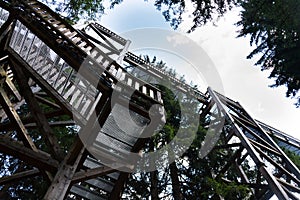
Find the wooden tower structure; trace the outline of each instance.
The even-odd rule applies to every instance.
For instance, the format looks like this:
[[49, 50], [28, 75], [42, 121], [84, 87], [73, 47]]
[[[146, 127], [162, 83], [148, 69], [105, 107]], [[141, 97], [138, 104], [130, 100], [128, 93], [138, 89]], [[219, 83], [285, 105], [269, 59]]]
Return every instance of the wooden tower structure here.
[[[43, 199], [120, 199], [128, 176], [127, 170], [133, 167], [137, 158], [129, 159], [129, 152], [138, 152], [143, 146], [145, 139], [127, 134], [116, 127], [116, 119], [122, 120], [122, 111], [127, 109], [142, 124], [141, 128], [132, 130], [138, 137], [147, 133], [148, 129], [144, 128], [151, 120], [150, 107], [155, 104], [159, 105], [154, 113], [155, 118], [163, 120], [163, 103], [161, 91], [148, 82], [166, 77], [165, 72], [146, 62], [139, 57], [127, 51], [130, 42], [97, 23], [92, 23], [86, 26], [96, 34], [92, 36], [81, 30], [77, 30], [49, 8], [36, 0], [0, 1], [0, 72], [1, 76], [0, 97], [0, 151], [2, 156], [6, 155], [22, 164], [11, 173], [1, 172], [0, 184], [3, 190], [8, 189], [12, 183], [29, 178], [38, 177], [50, 184]], [[208, 88], [205, 94], [198, 91], [174, 77], [168, 77], [179, 92], [197, 99], [201, 108], [199, 118], [204, 124], [214, 119], [215, 110], [222, 114], [225, 120], [220, 141], [214, 149], [234, 152], [215, 176], [229, 182], [233, 181], [248, 185], [251, 189], [252, 196], [256, 199], [268, 199], [274, 195], [281, 199], [299, 199], [300, 171], [288, 157], [283, 149], [293, 152], [300, 156], [300, 141], [267, 125], [252, 118], [240, 104]], [[88, 148], [79, 137], [80, 133], [87, 134], [84, 143], [88, 143], [99, 152], [101, 159], [90, 154]], [[250, 179], [242, 166], [244, 162], [250, 161], [257, 176]], [[226, 175], [231, 169], [238, 172], [239, 178], [231, 181]], [[62, 131], [71, 128], [79, 133], [67, 134]], [[62, 145], [62, 137], [69, 137], [69, 144]], [[126, 63], [134, 67], [126, 70], [121, 63]], [[118, 158], [117, 166], [106, 165]], [[112, 98], [113, 93], [118, 95]], [[95, 124], [100, 124], [101, 129]]]

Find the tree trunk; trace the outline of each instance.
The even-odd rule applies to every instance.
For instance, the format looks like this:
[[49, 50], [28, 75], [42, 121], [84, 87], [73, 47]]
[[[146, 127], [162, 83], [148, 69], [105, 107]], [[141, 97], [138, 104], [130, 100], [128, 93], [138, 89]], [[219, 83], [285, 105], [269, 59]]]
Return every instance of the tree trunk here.
[[11, 184], [7, 184], [3, 186], [2, 190], [0, 190], [0, 199], [9, 199], [11, 197], [8, 193], [8, 190]]
[[181, 200], [182, 198], [182, 196], [180, 188], [180, 183], [178, 175], [178, 169], [175, 162], [174, 162], [169, 165], [170, 170], [170, 174], [172, 183], [172, 188], [173, 196], [175, 200]]
[[[151, 192], [151, 199], [154, 200], [159, 200], [158, 183], [158, 172], [156, 169], [155, 171], [151, 171], [150, 174], [151, 189], [150, 194]], [[152, 140], [150, 142], [149, 150], [153, 152], [154, 150], [154, 144]]]
[[158, 174], [157, 170], [150, 172], [151, 186], [151, 199], [154, 200], [159, 200], [158, 187]]

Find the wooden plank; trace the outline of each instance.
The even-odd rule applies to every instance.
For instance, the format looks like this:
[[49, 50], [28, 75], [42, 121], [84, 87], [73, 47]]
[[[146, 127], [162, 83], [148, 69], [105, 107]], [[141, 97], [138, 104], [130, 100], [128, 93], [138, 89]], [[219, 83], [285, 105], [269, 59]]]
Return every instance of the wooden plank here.
[[75, 194], [78, 198], [78, 196], [85, 198], [83, 199], [101, 200], [104, 200], [108, 199], [106, 197], [94, 192], [95, 191], [92, 191], [80, 185], [75, 185], [71, 188], [70, 192]]
[[20, 102], [21, 100], [21, 96], [15, 86], [12, 82], [10, 78], [8, 76], [6, 79], [6, 84], [10, 89], [15, 96]]
[[2, 86], [0, 86], [0, 102], [2, 106], [2, 107], [12, 123], [15, 124], [15, 129], [18, 133], [18, 135], [22, 140], [23, 141], [25, 146], [35, 151], [37, 151], [37, 149], [31, 138], [28, 134], [19, 116], [14, 108]]
[[74, 145], [67, 155], [64, 160], [61, 164], [58, 171], [55, 176], [48, 190], [43, 199], [48, 199], [63, 200], [65, 197], [71, 185], [71, 182], [80, 162], [82, 158], [82, 156], [85, 150], [82, 146], [79, 154], [77, 154], [75, 162], [71, 164], [68, 164], [68, 160], [70, 155], [74, 154], [73, 148], [78, 149], [77, 145]]
[[28, 178], [36, 176], [40, 174], [40, 171], [36, 168], [33, 169], [21, 172], [0, 178], [0, 185], [4, 185], [5, 184], [14, 182], [24, 178]]
[[[56, 126], [54, 127], [62, 126], [62, 127], [75, 125], [75, 122], [72, 120], [68, 120], [66, 121], [61, 121], [49, 122], [49, 126], [54, 126], [52, 127]], [[35, 123], [28, 123], [30, 124], [25, 124], [25, 127], [28, 128], [37, 128], [37, 124]]]
[[91, 169], [82, 170], [78, 172], [76, 172], [72, 180], [72, 182], [77, 183], [75, 182], [80, 182], [85, 180], [92, 179], [98, 177], [103, 176], [110, 173], [116, 172], [117, 170], [106, 166], [102, 166], [100, 167], [99, 167]]
[[119, 177], [110, 195], [109, 200], [121, 199], [121, 195], [123, 190], [124, 190], [125, 184], [128, 179], [129, 175], [129, 174], [130, 173], [122, 172]]
[[[49, 125], [52, 127], [57, 127], [61, 126], [63, 127], [68, 126], [75, 125], [75, 122], [73, 120], [70, 120], [66, 121], [61, 121], [49, 122]], [[0, 131], [11, 131], [15, 130], [15, 124], [13, 123], [7, 122], [9, 123], [1, 124], [0, 127]], [[33, 129], [37, 128], [37, 124], [36, 124], [33, 119], [32, 122], [28, 123], [24, 123], [25, 128], [28, 129]]]
[[[5, 123], [0, 123], [0, 131], [10, 130], [14, 130], [15, 128], [15, 124], [12, 122], [3, 122]], [[48, 113], [45, 113], [45, 116], [48, 118], [56, 117], [58, 116], [65, 115], [65, 113], [61, 110], [55, 110], [57, 111], [52, 111]], [[35, 121], [31, 115], [30, 117], [22, 118], [21, 119], [21, 120], [23, 123], [26, 128], [26, 124], [35, 123]]]
[[60, 109], [60, 106], [57, 104], [42, 97], [36, 94], [34, 95], [36, 99], [42, 103], [43, 103], [51, 107], [55, 108]]
[[34, 166], [37, 168], [45, 170], [52, 172], [56, 171], [58, 167], [58, 161], [54, 159], [48, 154], [39, 150], [35, 151], [31, 149], [26, 147], [19, 142], [16, 141], [12, 139], [2, 135], [0, 135], [0, 151], [6, 154], [16, 157], [30, 165]]
[[98, 178], [86, 180], [85, 183], [87, 183], [92, 186], [98, 188], [103, 191], [110, 193], [112, 191], [114, 183], [107, 180], [103, 178], [98, 177]]

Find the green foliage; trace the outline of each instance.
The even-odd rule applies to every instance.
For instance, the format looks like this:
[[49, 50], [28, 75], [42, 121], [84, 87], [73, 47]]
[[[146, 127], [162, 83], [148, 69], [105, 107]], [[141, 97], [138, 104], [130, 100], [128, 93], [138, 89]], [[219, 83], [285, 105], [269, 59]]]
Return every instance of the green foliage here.
[[[250, 192], [248, 187], [244, 185], [240, 185], [230, 182], [232, 183], [226, 183], [221, 181], [217, 181], [214, 179], [208, 178], [207, 181], [211, 188], [213, 188], [214, 194], [220, 195], [226, 199], [249, 199], [249, 192]], [[207, 196], [212, 196], [212, 194], [208, 194]]]
[[[51, 5], [56, 11], [64, 16], [70, 21], [75, 22], [82, 18], [91, 19], [100, 18], [103, 13], [104, 13], [105, 9], [103, 5], [103, 0], [69, 0], [63, 1], [53, 0], [51, 1], [47, 0], [43, 0], [47, 5]], [[190, 30], [191, 31], [195, 30], [197, 27], [201, 26], [214, 19], [221, 16], [229, 10], [234, 6], [238, 4], [239, 0], [213, 0], [215, 1], [207, 0], [191, 0], [191, 4], [193, 5], [193, 10], [189, 11], [193, 19], [193, 24]], [[186, 0], [155, 0], [154, 5], [157, 9], [161, 11], [163, 15], [173, 28], [176, 29], [183, 20], [182, 16], [187, 10], [187, 4]], [[123, 2], [123, 0], [110, 0], [110, 8], [113, 8], [117, 5]]]
[[[187, 0], [155, 0], [154, 5], [159, 11], [161, 11], [166, 20], [171, 23], [170, 24], [174, 29], [178, 28], [179, 24], [183, 22], [182, 16], [186, 11], [190, 12], [193, 19], [193, 24], [189, 31], [194, 31], [197, 27], [201, 26], [214, 19], [221, 16], [229, 10], [234, 6], [238, 4], [239, 0], [212, 0], [214, 1], [208, 0], [191, 0], [191, 4], [193, 5], [193, 11], [188, 11], [187, 8]], [[112, 2], [112, 7], [120, 3], [124, 0], [116, 0]]]
[[[236, 24], [242, 27], [239, 36], [245, 36], [250, 35], [250, 43], [256, 45], [256, 48], [249, 54], [248, 58], [252, 58], [255, 54], [261, 56], [255, 65], [260, 65], [262, 70], [271, 69], [270, 77], [275, 79], [274, 87], [284, 85], [288, 88], [286, 93], [287, 97], [296, 95], [300, 88], [300, 61], [299, 57], [300, 53], [300, 42], [299, 38], [300, 30], [300, 5], [298, 0], [265, 0], [263, 1], [255, 0], [243, 1], [241, 4], [243, 10], [241, 14], [241, 20]], [[297, 105], [300, 106], [300, 99], [298, 99]]]
[[[166, 168], [159, 164], [169, 158], [162, 157], [158, 159], [156, 164], [157, 170], [153, 172], [143, 172], [130, 175], [129, 181], [123, 194], [123, 199], [155, 199], [158, 195], [160, 199], [178, 199], [178, 193], [174, 195], [174, 188], [178, 188], [179, 195], [184, 199], [213, 199], [218, 195], [222, 196], [226, 199], [246, 199], [249, 194], [249, 189], [247, 186], [238, 184], [234, 182], [226, 183], [219, 178], [214, 179], [212, 174], [217, 174], [220, 169], [225, 164], [230, 161], [234, 152], [227, 150], [219, 150], [215, 151], [204, 158], [199, 157], [199, 151], [208, 132], [204, 125], [210, 122], [204, 120], [197, 130], [196, 137], [193, 142], [183, 156], [175, 161], [175, 163], [169, 164]], [[166, 123], [163, 128], [148, 141], [144, 149], [144, 152], [155, 151], [161, 148], [171, 141], [176, 136], [179, 126], [185, 131], [186, 135], [191, 135], [195, 125], [191, 123], [192, 120], [183, 115], [187, 112], [196, 114], [190, 117], [199, 117], [197, 113], [198, 111], [199, 102], [193, 98], [189, 98], [179, 93], [175, 95], [171, 90], [164, 86], [157, 85], [162, 92], [165, 109], [167, 114]], [[240, 177], [236, 174], [236, 169], [230, 169], [227, 174], [222, 176], [230, 180], [236, 180]], [[162, 62], [158, 62], [155, 57], [153, 60], [146, 56], [145, 60], [154, 64], [158, 63], [160, 67], [167, 71], [167, 66]], [[157, 195], [153, 195], [153, 187], [157, 188]], [[175, 175], [179, 179], [176, 181]]]
[[41, 177], [36, 177], [24, 179], [8, 185], [5, 185], [4, 188], [8, 186], [7, 190], [5, 191], [0, 191], [0, 198], [5, 199], [13, 199], [17, 200], [20, 199], [33, 200], [38, 199], [42, 199], [44, 195], [48, 188], [48, 183]]
[[[235, 152], [231, 150], [221, 149], [215, 149], [209, 153], [206, 157], [202, 158], [199, 155], [199, 151], [202, 145], [204, 138], [207, 134], [207, 130], [201, 126], [199, 126], [196, 138], [193, 143], [184, 156], [189, 167], [182, 171], [182, 176], [185, 177], [185, 183], [183, 186], [183, 194], [186, 199], [192, 199], [197, 196], [201, 199], [214, 199], [218, 196], [222, 196], [226, 199], [247, 199], [250, 194], [248, 186], [237, 183], [233, 180], [239, 180], [239, 175], [234, 167], [230, 167], [226, 173], [227, 174], [219, 174], [220, 170], [229, 162], [233, 162], [230, 159], [232, 158]], [[247, 163], [242, 166], [247, 174], [249, 178], [256, 176], [252, 172], [247, 164]], [[222, 144], [223, 138], [217, 143]], [[224, 178], [232, 181], [225, 181], [221, 178]], [[213, 174], [218, 176], [216, 178]]]
[[94, 20], [99, 20], [101, 16], [104, 12], [103, 0], [67, 0], [63, 1], [57, 0], [41, 0], [44, 2], [48, 5], [55, 9], [56, 12], [62, 14], [60, 15], [65, 16], [66, 20], [73, 23], [78, 21], [80, 19], [84, 18], [89, 20], [93, 19]]
[[300, 156], [297, 154], [285, 148], [282, 148], [285, 153], [290, 159], [298, 168], [300, 171]]

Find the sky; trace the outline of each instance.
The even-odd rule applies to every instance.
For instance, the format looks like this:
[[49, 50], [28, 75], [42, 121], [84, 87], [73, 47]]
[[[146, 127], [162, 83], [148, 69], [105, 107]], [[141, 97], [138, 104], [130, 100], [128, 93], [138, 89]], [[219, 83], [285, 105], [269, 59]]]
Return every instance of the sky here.
[[[221, 78], [224, 89], [223, 93], [228, 97], [240, 103], [252, 117], [263, 122], [296, 138], [300, 139], [300, 127], [297, 123], [300, 118], [300, 108], [297, 109], [294, 104], [297, 99], [290, 99], [285, 97], [286, 87], [272, 88], [268, 87], [273, 84], [274, 80], [268, 79], [269, 71], [262, 72], [258, 66], [254, 66], [255, 62], [259, 57], [255, 57], [250, 60], [245, 57], [255, 48], [250, 46], [249, 42], [249, 38], [237, 38], [239, 28], [234, 25], [239, 19], [239, 10], [234, 9], [218, 20], [215, 24], [209, 23], [206, 25], [198, 28], [190, 34], [185, 34], [191, 24], [187, 13], [184, 18], [184, 22], [179, 26], [178, 32], [187, 36], [199, 45], [208, 55], [214, 64]], [[168, 22], [166, 22], [160, 11], [156, 10], [152, 0], [145, 2], [142, 0], [124, 0], [122, 3], [111, 10], [107, 10], [105, 15], [98, 21], [103, 25], [118, 34], [121, 34], [135, 29], [152, 28], [158, 28], [168, 30], [172, 30]], [[185, 76], [188, 80], [192, 79], [192, 73], [186, 72]], [[200, 87], [201, 92], [205, 92], [205, 88]], [[172, 65], [175, 69], [179, 66]], [[134, 38], [130, 40], [134, 44]], [[198, 83], [194, 79], [192, 83]]]

